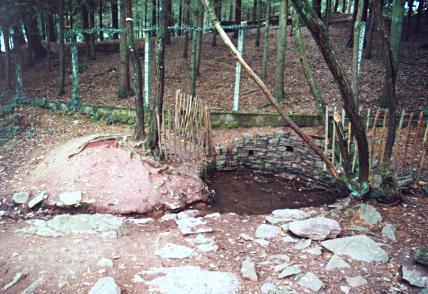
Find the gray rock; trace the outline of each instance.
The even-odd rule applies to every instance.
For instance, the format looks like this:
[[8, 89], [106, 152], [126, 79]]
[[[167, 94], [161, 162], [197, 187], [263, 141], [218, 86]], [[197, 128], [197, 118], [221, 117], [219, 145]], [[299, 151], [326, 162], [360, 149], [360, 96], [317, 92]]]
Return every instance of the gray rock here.
[[428, 288], [424, 288], [426, 289], [422, 289], [418, 294], [428, 294]]
[[209, 252], [216, 251], [220, 248], [218, 246], [213, 239], [207, 237], [201, 234], [197, 234], [196, 238], [188, 238], [184, 239], [189, 243], [196, 246], [198, 250], [204, 252]]
[[380, 213], [372, 206], [368, 204], [360, 204], [359, 207], [360, 218], [365, 222], [370, 225], [373, 225], [378, 224], [382, 222], [382, 217]]
[[346, 286], [340, 286], [340, 290], [344, 293], [347, 294], [349, 294], [349, 293], [351, 289], [350, 287]]
[[239, 279], [235, 274], [227, 272], [221, 272], [207, 271], [195, 266], [181, 266], [177, 267], [166, 267], [153, 269], [144, 273], [151, 276], [156, 275], [157, 277], [145, 283], [150, 286], [149, 293], [177, 294], [181, 293], [204, 294], [208, 293], [213, 294], [232, 294], [239, 293], [240, 289], [240, 284]]
[[255, 234], [257, 238], [266, 239], [274, 238], [274, 237], [278, 236], [281, 232], [281, 231], [280, 227], [275, 226], [267, 224], [261, 224], [257, 229]]
[[120, 288], [112, 277], [102, 277], [95, 283], [89, 291], [88, 294], [120, 294], [121, 292]]
[[165, 221], [176, 220], [177, 218], [177, 214], [166, 213], [168, 214], [164, 214], [160, 219], [160, 221]]
[[55, 204], [59, 207], [62, 207], [67, 208], [76, 207], [80, 206], [82, 199], [82, 195], [81, 191], [73, 191], [71, 192], [64, 192], [59, 195], [59, 201]]
[[178, 228], [181, 233], [181, 234], [185, 236], [193, 234], [206, 233], [213, 232], [213, 229], [205, 226], [207, 222], [203, 218], [199, 218], [187, 217], [188, 218], [183, 218], [175, 221], [177, 222]]
[[407, 266], [402, 266], [402, 276], [404, 280], [408, 281], [411, 285], [419, 287], [424, 288], [428, 287], [428, 276], [422, 276], [424, 275], [420, 272], [416, 270], [412, 270], [406, 267]]
[[177, 214], [177, 219], [181, 219], [191, 217], [197, 217], [201, 216], [201, 212], [198, 210], [186, 210]]
[[372, 239], [365, 235], [359, 235], [357, 236], [347, 237], [324, 241], [320, 244], [325, 248], [329, 250], [338, 255], [346, 255], [356, 260], [368, 262], [381, 262], [385, 263], [388, 262], [389, 258], [388, 254], [375, 242]]
[[156, 251], [155, 255], [162, 257], [160, 258], [179, 259], [184, 259], [188, 258], [193, 254], [194, 250], [191, 248], [184, 246], [171, 243], [166, 243], [161, 249]]
[[428, 265], [428, 246], [425, 246], [425, 247], [417, 249], [415, 253], [414, 259], [421, 264], [426, 265]]
[[283, 220], [283, 222], [288, 222], [298, 220], [302, 220], [310, 217], [311, 216], [307, 213], [301, 210], [297, 209], [278, 209], [280, 210], [275, 210], [271, 213], [274, 217], [279, 218]]
[[276, 290], [277, 288], [274, 284], [267, 282], [268, 283], [264, 283], [261, 287], [260, 290], [262, 294], [269, 294]]
[[300, 250], [305, 249], [309, 247], [311, 245], [312, 241], [311, 239], [303, 239], [299, 240], [295, 246], [296, 249]]
[[362, 226], [354, 225], [352, 225], [348, 227], [348, 230], [353, 231], [364, 233], [367, 233], [371, 231], [367, 228]]
[[242, 239], [246, 241], [252, 241], [255, 239], [249, 235], [245, 233], [241, 233], [239, 236], [241, 240]]
[[346, 276], [345, 279], [349, 286], [353, 288], [359, 287], [363, 286], [367, 284], [367, 280], [365, 279], [361, 276], [349, 277], [351, 276]]
[[102, 268], [109, 267], [113, 267], [113, 261], [111, 259], [105, 258], [104, 257], [102, 258], [97, 262], [97, 266], [100, 267], [104, 267]]
[[316, 247], [308, 248], [302, 251], [303, 253], [307, 253], [309, 254], [318, 256], [322, 254], [322, 248], [318, 246], [314, 246]]
[[300, 240], [298, 239], [290, 236], [286, 236], [282, 238], [282, 241], [285, 243], [296, 243]]
[[345, 268], [350, 268], [350, 265], [340, 257], [336, 255], [333, 255], [330, 259], [326, 266], [326, 270], [330, 271], [331, 270]]
[[282, 223], [291, 221], [287, 218], [284, 218], [272, 216], [267, 216], [266, 215], [265, 220], [268, 224], [276, 225]]
[[320, 241], [322, 240], [334, 238], [341, 232], [341, 228], [338, 222], [332, 219], [321, 217], [316, 217], [289, 223], [289, 230], [294, 234], [298, 236]]
[[287, 265], [286, 267], [282, 269], [278, 276], [279, 279], [285, 278], [291, 276], [301, 273], [301, 267], [298, 265]]
[[41, 192], [36, 196], [31, 199], [28, 203], [28, 208], [32, 208], [39, 204], [48, 198], [48, 193], [46, 192]]
[[24, 277], [26, 276], [23, 273], [19, 272], [18, 271], [12, 281], [5, 285], [4, 284], [3, 288], [0, 290], [5, 291], [12, 287], [17, 283]]
[[7, 214], [7, 212], [3, 210], [0, 210], [0, 217], [6, 216]]
[[310, 272], [309, 272], [299, 277], [298, 282], [298, 284], [305, 288], [312, 290], [312, 291], [317, 292], [324, 286], [321, 280], [318, 279], [316, 275]]
[[34, 294], [35, 290], [44, 282], [44, 276], [40, 277], [32, 283], [26, 288], [20, 293], [22, 294]]
[[290, 261], [290, 257], [284, 254], [275, 254], [277, 255], [272, 255], [267, 258], [269, 260], [273, 260], [284, 261], [288, 263]]
[[15, 204], [23, 204], [27, 203], [28, 200], [30, 195], [28, 192], [17, 192], [13, 194], [12, 201]]
[[147, 218], [135, 219], [129, 218], [131, 219], [127, 219], [128, 222], [133, 223], [138, 225], [150, 223], [154, 221], [154, 219], [152, 218]]
[[76, 215], [58, 215], [47, 221], [37, 219], [28, 221], [29, 226], [16, 230], [17, 233], [23, 233], [37, 235], [47, 237], [58, 237], [66, 235], [91, 234], [98, 234], [104, 238], [117, 238], [126, 234], [126, 227], [122, 218], [107, 214], [95, 214], [91, 215], [85, 214], [80, 214]]
[[386, 224], [382, 229], [381, 233], [384, 238], [394, 241], [396, 241], [396, 231], [394, 226], [390, 224]]
[[254, 282], [258, 281], [258, 278], [255, 264], [250, 260], [252, 259], [246, 258], [242, 264], [241, 269], [242, 270], [240, 270], [242, 278], [247, 279]]

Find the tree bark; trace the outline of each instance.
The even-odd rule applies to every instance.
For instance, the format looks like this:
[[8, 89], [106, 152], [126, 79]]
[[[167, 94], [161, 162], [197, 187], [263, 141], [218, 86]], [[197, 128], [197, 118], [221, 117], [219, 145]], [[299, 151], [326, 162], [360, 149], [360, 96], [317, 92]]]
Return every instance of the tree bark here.
[[346, 0], [343, 0], [342, 3], [341, 13], [344, 14], [346, 13]]
[[46, 49], [42, 46], [38, 29], [37, 24], [37, 19], [36, 17], [26, 16], [24, 19], [25, 28], [27, 37], [28, 43], [29, 48], [33, 51], [35, 59], [41, 59], [46, 57], [47, 53]]
[[[219, 19], [221, 23], [221, 0], [214, 0], [214, 8], [216, 15], [219, 15]], [[217, 32], [214, 30], [212, 34], [212, 47], [216, 47], [217, 43]]]
[[151, 124], [149, 139], [149, 147], [153, 154], [158, 154], [159, 146], [158, 126], [162, 125], [162, 121], [164, 90], [165, 68], [164, 60], [165, 56], [165, 37], [166, 33], [167, 21], [165, 11], [165, 0], [159, 0], [159, 29], [158, 34], [156, 40], [155, 66], [156, 70], [155, 75], [155, 95], [154, 108], [152, 117]]
[[[173, 21], [172, 4], [172, 0], [166, 0], [166, 7], [167, 23], [168, 27], [173, 25]], [[166, 32], [165, 41], [166, 44], [170, 44], [171, 42], [171, 33], [167, 28]]]
[[265, 22], [266, 24], [264, 34], [263, 54], [262, 65], [262, 79], [266, 79], [267, 77], [268, 56], [269, 54], [269, 28], [270, 10], [270, 6], [271, 0], [267, 0], [266, 2], [266, 6], [265, 15], [266, 15]]
[[321, 6], [322, 0], [313, 0], [312, 2], [312, 6], [314, 10], [315, 11], [317, 16], [321, 19], [322, 19], [321, 10]]
[[299, 53], [299, 57], [301, 64], [303, 68], [304, 74], [310, 88], [312, 94], [314, 98], [320, 114], [323, 118], [325, 113], [325, 106], [326, 108], [325, 102], [321, 94], [320, 90], [311, 70], [309, 62], [307, 58], [306, 52], [304, 44], [301, 33], [299, 16], [295, 10], [293, 16], [293, 28], [296, 45]]
[[[241, 23], [241, 11], [242, 5], [241, 0], [235, 0], [235, 18], [234, 22], [236, 25], [240, 25]], [[234, 30], [233, 34], [233, 38], [237, 39], [238, 37], [238, 30]]]
[[65, 67], [65, 56], [64, 35], [64, 0], [59, 0], [59, 34], [58, 38], [59, 58], [59, 66], [60, 82], [58, 94], [59, 96], [63, 96], [65, 93], [65, 74], [66, 76]]
[[298, 126], [291, 120], [275, 98], [268, 89], [264, 83], [254, 72], [248, 65], [241, 56], [227, 35], [222, 28], [213, 11], [209, 6], [208, 0], [202, 0], [203, 3], [206, 9], [209, 13], [212, 21], [220, 35], [226, 45], [230, 50], [233, 56], [241, 65], [250, 77], [261, 89], [266, 97], [272, 104], [284, 120], [303, 140], [321, 159], [325, 162], [327, 167], [335, 178], [339, 180], [339, 176], [337, 170], [331, 162], [325, 155], [316, 145], [314, 141], [309, 136], [302, 132]]
[[412, 17], [413, 7], [414, 1], [412, 0], [407, 0], [408, 5], [407, 18], [407, 23], [406, 27], [405, 40], [406, 42], [410, 40], [409, 39], [412, 33]]
[[119, 81], [118, 98], [121, 99], [127, 98], [131, 94], [130, 90], [129, 75], [129, 59], [127, 47], [127, 37], [126, 26], [127, 10], [128, 0], [120, 0], [120, 22], [122, 30], [120, 34], [120, 45], [119, 43], [120, 51], [120, 60], [119, 77]]
[[358, 145], [359, 167], [359, 181], [361, 185], [367, 185], [369, 174], [369, 161], [368, 144], [365, 130], [360, 120], [354, 101], [352, 89], [346, 73], [341, 63], [337, 57], [333, 46], [328, 36], [327, 32], [323, 23], [317, 16], [314, 10], [303, 0], [291, 0], [296, 10], [310, 31], [320, 50], [329, 68], [338, 84], [340, 90], [345, 111], [350, 121]]
[[425, 1], [426, 0], [419, 0], [419, 5], [418, 7], [416, 19], [415, 34], [419, 34], [420, 32], [421, 21], [423, 12], [423, 8]]
[[10, 41], [10, 36], [9, 27], [5, 26], [4, 26], [2, 31], [3, 33], [3, 41], [5, 49], [5, 65], [4, 69], [6, 89], [11, 91], [12, 87], [11, 82], [10, 64], [11, 64], [10, 60], [11, 56], [10, 45], [9, 39]]
[[[203, 37], [203, 33], [201, 32], [197, 32], [197, 61], [196, 68], [198, 77], [200, 73], [201, 56]], [[204, 10], [203, 7], [198, 7], [197, 12], [197, 27], [203, 27], [204, 14]]]
[[[91, 33], [90, 35], [89, 33], [89, 57], [91, 60], [95, 60], [96, 57], [95, 52], [95, 33]], [[90, 29], [94, 29], [95, 25], [95, 5], [92, 5], [96, 3], [91, 3], [91, 4], [89, 7], [89, 27]]]
[[[366, 59], [370, 59], [372, 58], [373, 44], [374, 33], [376, 29], [377, 23], [377, 22], [374, 16], [374, 11], [373, 13], [375, 3], [372, 3], [376, 1], [377, 0], [370, 0], [369, 6], [370, 14], [368, 21], [367, 28], [366, 38], [367, 40], [367, 44], [365, 52], [365, 57]], [[382, 7], [382, 11], [383, 13], [383, 9]]]
[[[47, 62], [48, 72], [51, 72], [51, 31], [49, 28], [47, 31]], [[47, 22], [49, 23], [49, 19]]]
[[55, 19], [54, 14], [48, 14], [47, 19], [47, 25], [49, 32], [51, 40], [51, 42], [56, 42], [57, 40], [57, 35], [55, 25]]
[[[111, 0], [111, 4], [112, 22], [112, 26], [114, 29], [118, 29], [119, 28], [118, 15], [118, 0]], [[113, 39], [118, 39], [119, 37], [118, 33], [114, 33], [113, 35]]]
[[352, 89], [354, 97], [354, 103], [356, 108], [358, 108], [359, 101], [358, 96], [358, 86], [360, 55], [360, 51], [362, 50], [362, 46], [360, 46], [360, 34], [361, 30], [360, 28], [362, 16], [363, 3], [361, 0], [357, 9], [357, 14], [354, 25], [354, 38], [353, 43], [352, 66]]
[[280, 13], [278, 35], [278, 40], [276, 62], [275, 81], [274, 90], [274, 94], [280, 103], [283, 103], [285, 98], [284, 83], [285, 56], [286, 51], [287, 33], [288, 4], [288, 0], [281, 0], [280, 7]]
[[[99, 8], [98, 12], [99, 18], [99, 28], [102, 29], [103, 29], [103, 0], [99, 0]], [[99, 40], [102, 41], [104, 40], [104, 36], [102, 30], [99, 34]]]
[[[190, 23], [190, 0], [183, 0], [185, 1], [184, 10], [184, 23], [185, 25], [189, 25]], [[187, 58], [188, 56], [188, 46], [189, 36], [189, 32], [186, 30], [184, 34], [183, 47], [183, 58]]]
[[[157, 0], [152, 0], [152, 26], [157, 26]], [[154, 35], [155, 37], [156, 33], [154, 30], [152, 33], [153, 37]]]
[[261, 1], [259, 0], [253, 0], [255, 1], [255, 5], [256, 15], [255, 21], [257, 25], [256, 31], [256, 35], [255, 46], [258, 47], [260, 46], [260, 30], [261, 32], [260, 25], [260, 12], [262, 11], [261, 8]]

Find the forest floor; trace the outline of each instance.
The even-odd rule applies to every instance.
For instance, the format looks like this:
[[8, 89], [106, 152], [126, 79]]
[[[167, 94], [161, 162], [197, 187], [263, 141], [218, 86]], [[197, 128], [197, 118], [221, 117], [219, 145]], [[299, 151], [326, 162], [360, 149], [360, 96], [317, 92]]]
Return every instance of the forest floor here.
[[[208, 101], [213, 109], [228, 111], [232, 109], [235, 72], [235, 62], [226, 48], [218, 37], [216, 48], [211, 46], [212, 33], [203, 36], [201, 63], [196, 89], [198, 96]], [[428, 42], [428, 25], [423, 25], [419, 35], [412, 35], [409, 40], [401, 42], [399, 73], [397, 81], [397, 94], [398, 108], [415, 111], [425, 109], [428, 102], [428, 52], [419, 46]], [[119, 51], [112, 53], [98, 53], [96, 60], [88, 60], [84, 54], [80, 55], [79, 63], [84, 65], [80, 78], [80, 87], [81, 101], [88, 104], [134, 107], [134, 98], [118, 100], [116, 96], [119, 71]], [[291, 113], [318, 113], [317, 108], [305, 79], [293, 37], [288, 36], [287, 43], [285, 74], [285, 87], [286, 97], [284, 108]], [[181, 89], [188, 94], [190, 85], [190, 57], [191, 49], [189, 44], [189, 58], [182, 59], [183, 37], [174, 37], [171, 44], [166, 46], [165, 104], [170, 106], [174, 103], [176, 90]], [[54, 52], [53, 71], [48, 73], [46, 63], [42, 62], [25, 69], [24, 73], [25, 95], [30, 98], [41, 97], [50, 100], [59, 100], [68, 101], [70, 95], [71, 81], [67, 80], [67, 95], [57, 98], [59, 80], [58, 67], [58, 60]], [[378, 51], [375, 46], [372, 59], [362, 59], [359, 83], [360, 103], [363, 108], [378, 108], [378, 98], [381, 94], [384, 77], [381, 57], [384, 53]], [[322, 94], [328, 105], [341, 107], [340, 93], [337, 85], [309, 32], [302, 27], [304, 41], [306, 45], [308, 58]], [[274, 110], [265, 100], [255, 83], [244, 72], [241, 83], [240, 111], [260, 112]], [[337, 54], [350, 78], [352, 49], [346, 46], [351, 23], [342, 20], [330, 26], [330, 36]], [[252, 68], [260, 74], [263, 52], [263, 41], [260, 47], [255, 47], [255, 30], [248, 30], [245, 35], [244, 57]], [[277, 27], [272, 27], [270, 31], [269, 55], [267, 86], [273, 91], [276, 62], [276, 49]], [[137, 47], [143, 48], [145, 42], [141, 39], [137, 39]], [[154, 93], [154, 78], [151, 78], [151, 93]], [[154, 58], [151, 58], [151, 72], [154, 73]], [[67, 56], [67, 67], [69, 71], [70, 56]], [[131, 65], [131, 80], [133, 70]], [[56, 52], [55, 44], [52, 49]], [[378, 36], [374, 40], [381, 40]]]

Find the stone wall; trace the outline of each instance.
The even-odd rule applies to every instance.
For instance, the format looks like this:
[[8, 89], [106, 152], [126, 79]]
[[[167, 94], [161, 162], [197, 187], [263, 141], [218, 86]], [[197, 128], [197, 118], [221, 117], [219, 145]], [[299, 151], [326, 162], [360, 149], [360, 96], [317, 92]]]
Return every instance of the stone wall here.
[[[330, 180], [331, 178], [328, 173], [323, 170], [323, 163], [319, 158], [294, 132], [288, 131], [278, 131], [274, 133], [245, 134], [241, 137], [235, 138], [232, 146], [221, 146], [219, 145], [215, 147], [216, 155], [216, 169], [220, 171], [229, 170], [257, 170], [281, 172], [286, 172], [292, 174], [299, 174], [312, 178], [322, 180]], [[323, 142], [318, 140], [317, 143], [321, 148]]]

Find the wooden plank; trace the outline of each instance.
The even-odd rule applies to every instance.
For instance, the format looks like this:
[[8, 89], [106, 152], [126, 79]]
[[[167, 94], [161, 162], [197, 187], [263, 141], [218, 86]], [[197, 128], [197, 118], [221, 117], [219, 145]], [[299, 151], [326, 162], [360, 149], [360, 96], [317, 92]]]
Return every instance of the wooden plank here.
[[[412, 111], [409, 116], [407, 128], [405, 142], [405, 149], [402, 163], [401, 167], [405, 167], [407, 159], [407, 154], [410, 137], [411, 130], [411, 126], [414, 113]], [[398, 177], [400, 173], [400, 169], [397, 169], [397, 177]]]
[[[324, 149], [324, 154], [328, 159], [328, 146], [329, 142], [328, 137], [328, 130], [329, 124], [328, 126], [329, 116], [329, 110], [328, 106], [326, 106], [325, 115], [325, 132]], [[323, 169], [325, 172], [327, 169], [327, 167], [325, 163], [324, 162]]]
[[375, 116], [372, 128], [372, 143], [370, 155], [370, 167], [374, 166], [373, 165], [374, 156], [376, 144], [376, 126], [378, 118], [379, 118], [380, 112], [381, 111], [377, 110]]

